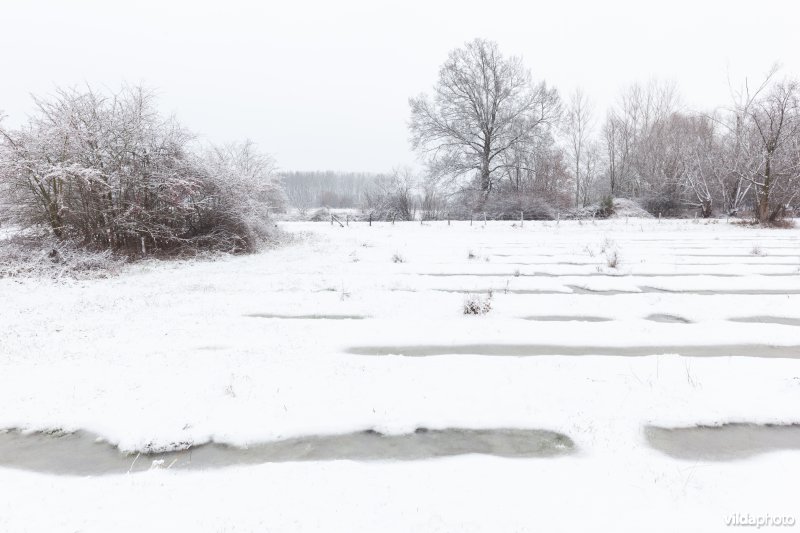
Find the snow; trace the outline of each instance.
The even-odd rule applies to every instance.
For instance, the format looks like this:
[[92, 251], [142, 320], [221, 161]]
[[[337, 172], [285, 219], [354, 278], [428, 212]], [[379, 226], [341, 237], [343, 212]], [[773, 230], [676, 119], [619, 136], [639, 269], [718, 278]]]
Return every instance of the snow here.
[[[0, 499], [0, 530], [19, 531], [541, 531], [723, 531], [730, 512], [787, 514], [797, 510], [792, 486], [800, 467], [798, 450], [774, 451], [735, 461], [689, 461], [670, 458], [647, 445], [644, 426], [681, 427], [730, 423], [800, 424], [800, 326], [730, 320], [751, 317], [800, 318], [800, 230], [753, 229], [720, 222], [619, 219], [596, 222], [454, 223], [352, 223], [345, 229], [325, 223], [286, 223], [286, 230], [302, 236], [289, 245], [255, 255], [204, 261], [135, 263], [114, 278], [78, 281], [0, 279], [0, 428], [87, 430], [130, 452], [214, 441], [242, 447], [273, 439], [366, 430], [403, 435], [418, 428], [538, 428], [564, 433], [576, 443], [577, 454], [559, 458], [509, 459], [477, 455], [416, 461], [278, 463], [190, 472], [161, 469], [139, 474], [79, 478], [0, 468], [0, 486], [14, 488]], [[754, 356], [687, 357], [676, 348], [753, 346]], [[492, 311], [484, 316], [463, 316], [464, 298], [492, 289]], [[473, 352], [424, 356], [403, 355], [405, 347], [470, 346]], [[610, 348], [646, 347], [647, 356], [592, 355]], [[491, 355], [508, 347], [548, 347], [539, 355]], [[607, 317], [607, 322], [529, 320], [535, 317]], [[691, 323], [657, 323], [651, 315], [674, 315]], [[621, 260], [617, 269], [607, 266], [606, 252], [616, 250]], [[587, 355], [567, 355], [570, 347], [584, 347]], [[781, 356], [769, 356], [768, 346], [784, 347]], [[797, 357], [784, 356], [798, 346]]]

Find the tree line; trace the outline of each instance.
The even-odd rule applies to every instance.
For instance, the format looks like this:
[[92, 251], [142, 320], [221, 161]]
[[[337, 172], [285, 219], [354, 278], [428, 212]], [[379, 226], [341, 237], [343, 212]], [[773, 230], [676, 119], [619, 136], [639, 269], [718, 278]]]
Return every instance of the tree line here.
[[306, 215], [311, 209], [320, 208], [354, 208], [361, 205], [364, 195], [380, 181], [388, 178], [389, 174], [348, 172], [338, 172], [330, 171], [284, 171], [280, 172], [290, 205], [298, 209], [301, 215]]
[[[618, 102], [600, 120], [588, 96], [579, 89], [564, 98], [544, 81], [536, 81], [520, 58], [504, 56], [496, 43], [478, 38], [451, 52], [442, 66], [432, 92], [409, 99], [411, 144], [425, 164], [425, 172], [415, 179], [418, 191], [411, 196], [420, 205], [437, 197], [438, 209], [454, 215], [481, 210], [497, 218], [547, 217], [552, 210], [577, 210], [592, 205], [601, 211], [611, 197], [634, 199], [651, 213], [676, 216], [693, 212], [703, 216], [749, 214], [760, 223], [774, 223], [798, 208], [800, 189], [800, 86], [796, 79], [780, 78], [774, 67], [757, 86], [743, 85], [728, 104], [711, 111], [690, 111], [683, 106], [675, 84], [655, 81], [632, 85], [621, 94]], [[364, 209], [381, 213], [392, 210], [403, 216], [409, 215], [409, 177], [398, 175], [376, 188], [383, 193], [365, 197]]]

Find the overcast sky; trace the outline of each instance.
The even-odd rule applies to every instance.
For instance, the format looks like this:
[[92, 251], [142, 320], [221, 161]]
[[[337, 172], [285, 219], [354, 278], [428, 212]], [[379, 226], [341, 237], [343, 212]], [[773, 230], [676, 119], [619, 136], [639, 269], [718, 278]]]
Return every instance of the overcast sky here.
[[122, 82], [142, 83], [159, 90], [161, 107], [213, 143], [249, 138], [275, 156], [281, 169], [380, 171], [415, 161], [408, 144], [408, 97], [430, 90], [448, 51], [477, 36], [497, 41], [505, 54], [521, 55], [537, 80], [542, 78], [565, 94], [579, 86], [589, 93], [601, 115], [627, 83], [657, 77], [676, 81], [686, 104], [693, 108], [710, 108], [729, 101], [728, 80], [759, 79], [775, 61], [782, 63], [784, 75], [800, 76], [800, 0], [588, 1], [373, 1], [286, 1], [55, 0], [0, 0], [0, 106], [14, 126], [33, 109], [29, 94], [46, 94], [58, 85], [92, 85], [116, 89]]

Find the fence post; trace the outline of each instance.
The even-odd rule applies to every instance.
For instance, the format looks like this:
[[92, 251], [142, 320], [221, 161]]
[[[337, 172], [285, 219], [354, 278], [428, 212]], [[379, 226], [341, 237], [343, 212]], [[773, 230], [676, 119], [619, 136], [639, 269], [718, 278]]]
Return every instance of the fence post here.
[[474, 225], [473, 224], [473, 219], [474, 215], [471, 211], [470, 216], [470, 226]]
[[447, 217], [448, 226], [450, 226], [450, 215], [448, 212]]
[[521, 210], [520, 213], [520, 227], [523, 227], [524, 223], [524, 211]]
[[486, 212], [483, 213], [484, 222], [484, 226], [486, 226], [487, 219]]
[[395, 219], [396, 215], [394, 213], [392, 216], [392, 225], [396, 224], [395, 223]]
[[332, 227], [334, 223], [334, 216], [331, 212], [330, 219], [330, 223]]
[[369, 217], [369, 225], [371, 228], [372, 222], [372, 215], [370, 212]]
[[349, 214], [346, 214], [346, 224], [349, 228]]

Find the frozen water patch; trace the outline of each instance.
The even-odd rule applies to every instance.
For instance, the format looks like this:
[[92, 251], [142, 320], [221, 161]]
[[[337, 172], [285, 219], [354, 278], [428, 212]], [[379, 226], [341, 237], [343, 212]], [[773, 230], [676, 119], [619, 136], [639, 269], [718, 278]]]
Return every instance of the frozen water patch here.
[[730, 318], [729, 320], [733, 322], [748, 323], [762, 323], [797, 326], [800, 326], [800, 318], [783, 317], [775, 316], [752, 316], [748, 317], [742, 317]]
[[676, 315], [666, 314], [651, 314], [646, 317], [645, 316], [646, 320], [663, 323], [674, 323], [689, 324], [693, 322], [685, 318]]
[[640, 286], [641, 293], [670, 293], [681, 294], [704, 295], [781, 295], [800, 294], [800, 290], [796, 289], [729, 289], [707, 290], [689, 290], [671, 289], [648, 286]]
[[360, 461], [404, 461], [470, 454], [480, 454], [511, 458], [540, 458], [560, 456], [574, 452], [574, 443], [567, 435], [551, 431], [536, 429], [434, 429], [418, 428], [413, 434], [387, 435], [370, 430], [337, 435], [322, 435], [294, 438], [257, 444], [246, 448], [210, 443], [162, 453], [129, 454], [87, 432], [24, 433], [14, 430], [0, 432], [0, 466], [43, 473], [81, 476], [122, 474], [160, 468], [201, 470], [275, 462], [347, 460]]
[[539, 315], [537, 316], [526, 316], [521, 318], [525, 320], [550, 322], [548, 321], [559, 322], [568, 322], [572, 321], [583, 322], [606, 322], [614, 320], [606, 317], [595, 316], [571, 315]]
[[421, 290], [397, 288], [391, 290], [395, 292], [425, 292], [426, 290], [438, 292], [462, 294], [486, 294], [490, 293], [499, 294], [512, 294], [535, 295], [558, 295], [571, 294], [567, 289], [562, 290], [548, 289], [512, 289], [504, 287], [498, 287], [496, 288], [462, 289], [452, 288], [441, 288], [419, 289]]
[[646, 440], [651, 447], [673, 458], [697, 461], [701, 460], [714, 461], [722, 461], [748, 458], [759, 454], [783, 450], [800, 450], [800, 425], [763, 425], [734, 423], [717, 426], [701, 426], [677, 428], [667, 428], [655, 426], [647, 426], [644, 431]]
[[345, 351], [350, 354], [379, 356], [397, 355], [414, 357], [452, 355], [517, 356], [622, 356], [634, 357], [665, 354], [675, 354], [687, 357], [726, 357], [730, 356], [747, 357], [785, 358], [800, 359], [800, 345], [780, 346], [761, 344], [699, 345], [610, 346], [564, 345], [537, 344], [443, 344], [437, 345], [354, 346]]
[[268, 313], [252, 313], [244, 315], [245, 317], [274, 319], [297, 320], [359, 320], [367, 318], [367, 316], [359, 315], [333, 314], [315, 314], [295, 315]]
[[636, 291], [625, 290], [611, 289], [594, 289], [589, 287], [585, 287], [576, 285], [566, 285], [576, 294], [583, 294], [606, 295], [636, 294]]

